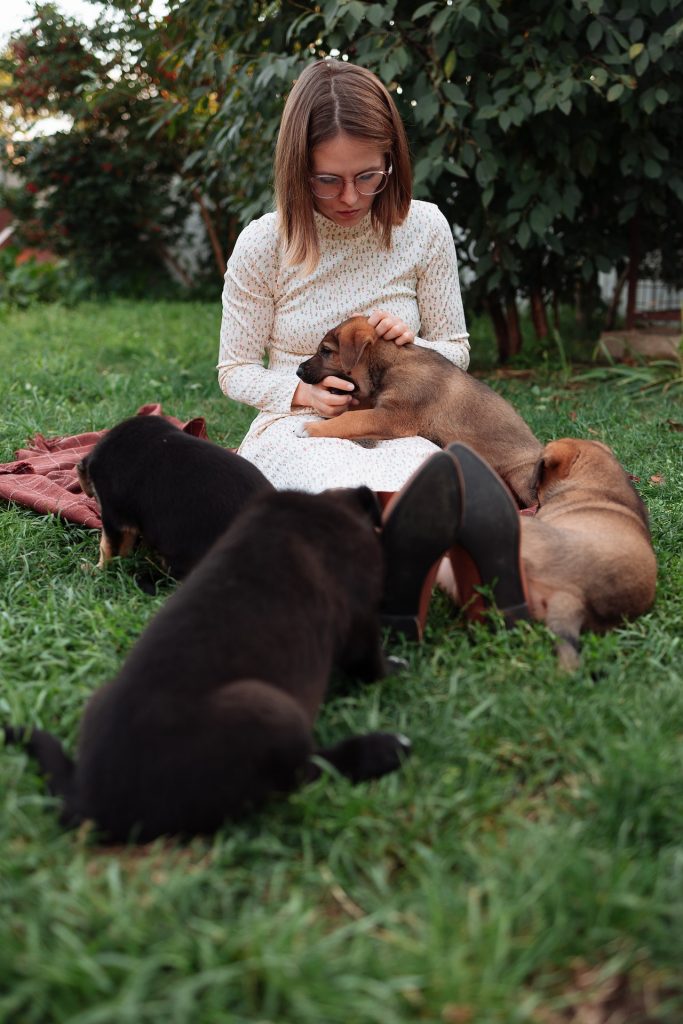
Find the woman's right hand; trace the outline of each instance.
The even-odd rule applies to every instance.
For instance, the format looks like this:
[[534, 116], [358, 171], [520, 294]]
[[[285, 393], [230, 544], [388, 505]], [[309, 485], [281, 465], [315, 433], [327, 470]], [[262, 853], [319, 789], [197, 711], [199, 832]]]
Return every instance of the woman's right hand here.
[[[292, 399], [292, 408], [299, 407], [312, 407], [322, 418], [331, 418], [339, 415], [358, 403], [357, 399], [352, 397], [353, 384], [346, 380], [329, 375], [317, 384], [299, 383]], [[350, 393], [347, 394], [335, 394], [330, 392], [329, 388], [336, 388]]]

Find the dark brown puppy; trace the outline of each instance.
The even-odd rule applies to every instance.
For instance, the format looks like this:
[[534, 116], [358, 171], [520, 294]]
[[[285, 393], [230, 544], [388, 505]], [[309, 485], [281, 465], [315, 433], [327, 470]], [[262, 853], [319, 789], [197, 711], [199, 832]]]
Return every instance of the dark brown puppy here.
[[[376, 497], [367, 488], [316, 495], [281, 492], [256, 497], [149, 624], [129, 654], [118, 676], [90, 697], [81, 724], [77, 759], [74, 765], [53, 736], [38, 730], [6, 729], [8, 742], [23, 742], [36, 757], [55, 794], [62, 797], [64, 825], [92, 818], [103, 839], [147, 841], [165, 834], [208, 834], [277, 793], [285, 793], [318, 774], [311, 731], [334, 663], [368, 681], [385, 674], [378, 617], [383, 572]], [[409, 746], [405, 738], [383, 732], [353, 737], [318, 753], [355, 782], [376, 777], [398, 768]]]
[[540, 508], [535, 516], [521, 519], [521, 556], [531, 614], [559, 636], [558, 655], [562, 667], [573, 670], [578, 663], [579, 633], [585, 629], [601, 632], [647, 611], [654, 601], [657, 570], [645, 506], [622, 467], [608, 447], [599, 442], [565, 438], [546, 444], [534, 478]]
[[191, 436], [159, 416], [138, 416], [125, 420], [109, 430], [76, 468], [83, 492], [98, 500], [103, 524], [98, 567], [103, 567], [111, 557], [129, 554], [138, 536], [161, 555], [170, 574], [179, 580], [189, 572], [232, 521], [236, 515], [256, 494], [272, 490], [272, 485], [255, 466], [238, 455], [208, 441]]
[[541, 445], [521, 417], [505, 399], [434, 351], [412, 344], [401, 346], [380, 339], [364, 317], [357, 316], [346, 321], [328, 333], [320, 344], [317, 353], [298, 367], [297, 374], [304, 381], [314, 385], [330, 374], [352, 381], [361, 407], [327, 420], [302, 423], [301, 436], [382, 439], [421, 435], [442, 447], [456, 441], [468, 444], [490, 464], [505, 481], [523, 506], [529, 505], [533, 497], [531, 479], [541, 451]]

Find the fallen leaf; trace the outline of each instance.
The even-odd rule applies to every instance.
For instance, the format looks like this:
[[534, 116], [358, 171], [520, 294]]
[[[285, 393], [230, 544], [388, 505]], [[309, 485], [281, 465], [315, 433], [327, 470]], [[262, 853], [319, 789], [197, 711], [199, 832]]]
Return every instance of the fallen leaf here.
[[669, 419], [666, 422], [670, 430], [677, 432], [683, 432], [683, 423]]
[[659, 485], [665, 483], [665, 478], [659, 474], [650, 476], [650, 482]]
[[587, 432], [593, 435], [598, 436], [599, 436], [599, 431], [596, 430], [592, 428], [588, 427]]
[[448, 1004], [443, 1007], [441, 1016], [445, 1024], [469, 1024], [473, 1019], [473, 1011], [471, 1007], [460, 1004]]

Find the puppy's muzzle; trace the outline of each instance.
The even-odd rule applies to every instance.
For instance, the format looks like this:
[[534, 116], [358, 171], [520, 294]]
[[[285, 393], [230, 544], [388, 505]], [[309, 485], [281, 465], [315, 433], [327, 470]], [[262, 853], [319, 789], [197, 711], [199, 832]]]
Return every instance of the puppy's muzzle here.
[[318, 355], [314, 356], [300, 364], [296, 372], [297, 376], [304, 382], [312, 385], [319, 383], [327, 376], [333, 376], [349, 382], [353, 385], [353, 391], [335, 388], [328, 388], [329, 393], [348, 396], [354, 394], [357, 389], [357, 384], [350, 376], [341, 371], [336, 369], [330, 371], [321, 365], [321, 361]]

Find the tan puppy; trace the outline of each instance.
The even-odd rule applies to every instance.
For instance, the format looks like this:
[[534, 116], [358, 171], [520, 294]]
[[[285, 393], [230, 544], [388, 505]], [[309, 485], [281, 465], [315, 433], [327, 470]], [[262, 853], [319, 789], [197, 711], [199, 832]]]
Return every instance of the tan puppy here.
[[300, 430], [301, 436], [358, 439], [387, 439], [408, 436], [423, 436], [443, 448], [456, 440], [468, 444], [490, 464], [505, 481], [524, 507], [533, 501], [531, 481], [542, 447], [525, 422], [509, 403], [492, 389], [463, 371], [437, 352], [412, 344], [399, 346], [381, 339], [365, 318], [357, 315], [329, 332], [320, 344], [317, 353], [298, 367], [297, 374], [306, 383], [317, 384], [330, 374], [355, 383], [354, 397], [359, 400], [359, 408], [330, 419], [304, 423]]
[[573, 669], [578, 665], [579, 633], [585, 629], [601, 632], [649, 610], [655, 598], [656, 562], [650, 538], [647, 511], [631, 482], [608, 447], [599, 442], [566, 438], [549, 443], [544, 449], [535, 477], [539, 509], [535, 517], [522, 517], [521, 554], [531, 614], [559, 636], [558, 655], [562, 668]]

